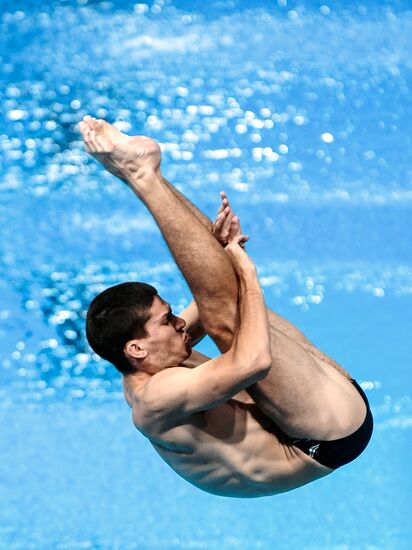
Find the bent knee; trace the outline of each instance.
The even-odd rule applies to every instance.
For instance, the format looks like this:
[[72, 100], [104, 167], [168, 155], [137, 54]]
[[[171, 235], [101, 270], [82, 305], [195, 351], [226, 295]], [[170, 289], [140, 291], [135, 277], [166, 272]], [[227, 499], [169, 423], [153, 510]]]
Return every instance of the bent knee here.
[[228, 300], [221, 300], [217, 301], [213, 300], [208, 300], [198, 304], [199, 314], [204, 324], [217, 325], [222, 324], [231, 326], [237, 324], [238, 310], [236, 303]]
[[355, 432], [361, 425], [365, 418], [367, 408], [365, 403], [355, 387], [346, 385], [334, 388], [331, 387], [329, 395], [325, 399], [325, 406], [322, 414], [319, 415], [319, 419], [317, 425], [317, 429], [322, 430], [322, 436], [316, 438], [320, 440], [334, 440], [343, 438], [348, 436]]
[[214, 323], [211, 325], [207, 325], [204, 327], [206, 332], [212, 339], [215, 343], [221, 352], [224, 353], [228, 351], [232, 345], [235, 333], [234, 329], [226, 324], [222, 323]]

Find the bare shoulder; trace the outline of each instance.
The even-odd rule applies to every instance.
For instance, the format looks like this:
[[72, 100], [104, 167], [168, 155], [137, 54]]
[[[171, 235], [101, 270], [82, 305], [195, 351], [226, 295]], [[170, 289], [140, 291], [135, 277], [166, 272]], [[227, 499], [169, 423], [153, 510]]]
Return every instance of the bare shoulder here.
[[[161, 387], [166, 384], [180, 374], [185, 374], [180, 370], [187, 369], [193, 369], [210, 360], [211, 358], [193, 349], [189, 358], [187, 359], [178, 367], [170, 369], [166, 369], [152, 376], [142, 374], [141, 376], [133, 377], [123, 377], [122, 383], [125, 399], [131, 408], [133, 404], [141, 402], [144, 397], [147, 397], [147, 390], [159, 389], [158, 384]], [[151, 383], [147, 389], [146, 385], [149, 381], [149, 378]]]
[[178, 408], [178, 398], [180, 393], [184, 391], [185, 380], [190, 372], [190, 369], [183, 367], [168, 368], [149, 377], [145, 380], [136, 380], [131, 388], [130, 397], [133, 414], [133, 422], [140, 429], [147, 431], [152, 431], [155, 425], [157, 432], [160, 427], [170, 427], [175, 421], [173, 412]]

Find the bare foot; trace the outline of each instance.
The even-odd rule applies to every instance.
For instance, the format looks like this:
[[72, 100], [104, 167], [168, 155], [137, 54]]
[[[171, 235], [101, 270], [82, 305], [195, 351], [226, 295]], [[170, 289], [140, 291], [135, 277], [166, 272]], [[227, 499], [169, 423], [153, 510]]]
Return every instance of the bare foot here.
[[101, 119], [85, 116], [79, 127], [88, 152], [105, 166], [107, 170], [127, 183], [133, 184], [149, 173], [160, 174], [160, 164], [161, 158], [160, 147], [155, 140], [142, 136], [129, 136], [122, 133], [109, 123]]

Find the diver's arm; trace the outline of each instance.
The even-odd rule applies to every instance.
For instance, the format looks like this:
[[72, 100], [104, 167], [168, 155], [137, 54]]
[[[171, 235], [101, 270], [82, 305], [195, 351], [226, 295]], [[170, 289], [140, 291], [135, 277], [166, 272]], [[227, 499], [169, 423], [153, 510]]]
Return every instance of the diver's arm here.
[[[212, 408], [226, 401], [242, 390], [263, 379], [268, 373], [272, 362], [270, 346], [269, 324], [264, 300], [257, 276], [256, 269], [237, 242], [227, 248], [233, 248], [236, 244], [242, 255], [236, 269], [240, 279], [239, 327], [235, 334], [231, 348], [225, 353], [192, 369], [178, 367], [165, 369], [151, 377], [136, 398], [135, 417], [137, 424], [145, 427], [149, 432], [167, 429], [194, 413]], [[229, 249], [230, 256], [239, 256], [239, 252], [230, 253]]]
[[191, 337], [191, 342], [190, 344], [192, 348], [203, 339], [206, 335], [203, 325], [200, 318], [198, 308], [196, 302], [192, 301], [187, 308], [180, 313], [179, 317], [183, 318], [186, 322], [186, 330]]
[[[209, 228], [214, 236], [221, 245], [226, 247], [228, 243], [232, 242], [235, 237], [242, 234], [239, 218], [235, 215], [229, 203], [229, 200], [225, 192], [220, 193], [221, 199], [221, 203], [217, 212], [217, 216], [213, 224], [208, 225], [209, 220], [202, 213], [200, 218], [195, 209], [193, 210], [203, 224]], [[192, 347], [202, 340], [206, 334], [202, 324], [196, 302], [193, 301], [180, 315], [186, 322], [186, 329], [192, 339], [191, 343]], [[244, 248], [245, 242], [248, 238], [239, 241], [239, 246]], [[188, 206], [194, 208], [187, 200], [186, 202]]]

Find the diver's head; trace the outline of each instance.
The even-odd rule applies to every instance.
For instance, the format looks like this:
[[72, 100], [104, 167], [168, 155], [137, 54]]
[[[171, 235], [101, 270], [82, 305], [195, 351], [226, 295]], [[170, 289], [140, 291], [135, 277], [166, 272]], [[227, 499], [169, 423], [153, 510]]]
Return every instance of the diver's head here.
[[110, 287], [94, 298], [87, 313], [86, 326], [87, 338], [92, 349], [100, 356], [109, 361], [124, 375], [139, 371], [153, 374], [168, 367], [177, 366], [190, 356], [191, 351], [186, 334], [183, 330], [186, 324], [184, 320], [172, 314], [170, 307], [159, 295], [153, 286], [137, 282], [129, 282]]

